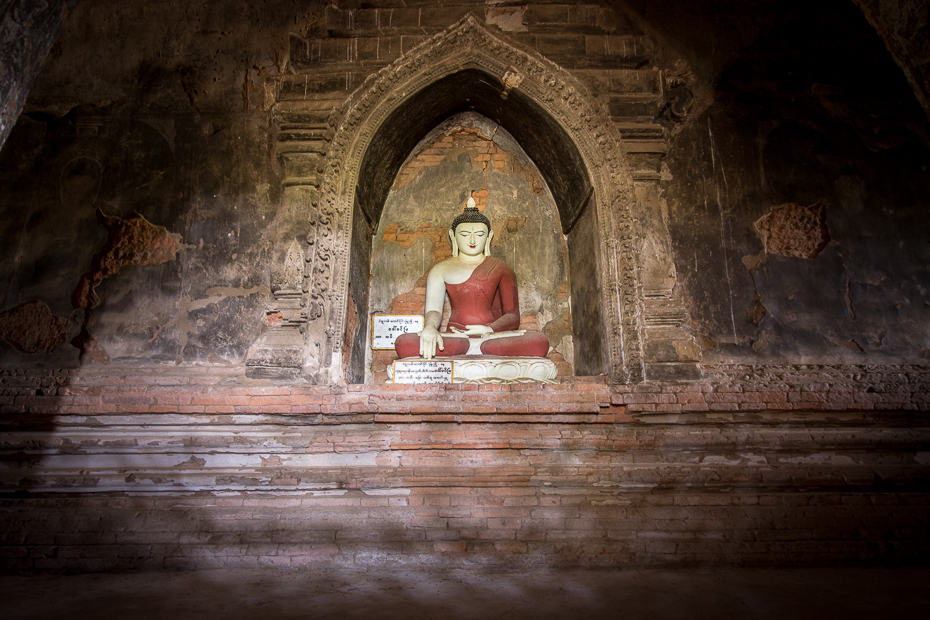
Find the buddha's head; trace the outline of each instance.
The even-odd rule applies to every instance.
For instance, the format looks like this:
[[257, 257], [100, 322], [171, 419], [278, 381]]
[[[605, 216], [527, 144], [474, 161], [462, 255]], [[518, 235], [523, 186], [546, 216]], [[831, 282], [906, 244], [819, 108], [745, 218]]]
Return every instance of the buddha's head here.
[[493, 236], [489, 219], [478, 210], [473, 197], [469, 196], [467, 204], [463, 212], [453, 220], [449, 233], [452, 244], [452, 255], [457, 257], [460, 253], [466, 256], [490, 255], [490, 242]]

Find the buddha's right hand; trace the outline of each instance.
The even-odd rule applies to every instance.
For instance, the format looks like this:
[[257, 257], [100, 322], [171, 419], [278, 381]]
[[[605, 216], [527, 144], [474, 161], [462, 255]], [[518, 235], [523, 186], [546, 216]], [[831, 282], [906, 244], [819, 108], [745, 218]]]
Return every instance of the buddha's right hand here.
[[444, 350], [444, 345], [443, 340], [437, 329], [427, 325], [419, 334], [420, 352], [420, 357], [427, 359], [432, 359], [435, 355], [437, 344], [440, 351]]

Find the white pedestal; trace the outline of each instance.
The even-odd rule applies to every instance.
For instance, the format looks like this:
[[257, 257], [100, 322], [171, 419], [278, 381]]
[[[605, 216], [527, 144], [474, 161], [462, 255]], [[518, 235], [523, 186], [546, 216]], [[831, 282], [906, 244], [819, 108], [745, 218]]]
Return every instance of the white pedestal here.
[[[460, 356], [459, 356], [435, 358], [453, 362], [453, 383], [492, 384], [537, 383], [555, 383], [557, 375], [557, 367], [549, 358], [531, 357]], [[387, 366], [388, 382], [393, 382], [393, 367]]]

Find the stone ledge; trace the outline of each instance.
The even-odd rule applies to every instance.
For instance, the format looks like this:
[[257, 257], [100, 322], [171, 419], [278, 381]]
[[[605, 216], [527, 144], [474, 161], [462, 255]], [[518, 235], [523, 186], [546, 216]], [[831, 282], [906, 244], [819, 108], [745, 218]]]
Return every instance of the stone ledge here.
[[745, 421], [729, 424], [580, 425], [550, 420], [504, 424], [482, 423], [353, 424], [340, 427], [288, 423], [281, 418], [234, 425], [227, 417], [175, 416], [168, 423], [151, 416], [92, 416], [70, 419], [61, 417], [21, 419], [0, 429], [0, 491], [7, 493], [98, 494], [102, 493], [281, 492], [333, 497], [351, 496], [360, 489], [414, 488], [419, 490], [501, 486], [523, 488], [544, 495], [585, 494], [608, 498], [644, 491], [703, 491], [708, 492], [785, 490], [800, 485], [808, 491], [866, 490], [883, 491], [926, 490], [930, 420], [925, 418], [909, 427], [864, 423], [854, 420], [825, 427], [813, 421], [774, 425]]

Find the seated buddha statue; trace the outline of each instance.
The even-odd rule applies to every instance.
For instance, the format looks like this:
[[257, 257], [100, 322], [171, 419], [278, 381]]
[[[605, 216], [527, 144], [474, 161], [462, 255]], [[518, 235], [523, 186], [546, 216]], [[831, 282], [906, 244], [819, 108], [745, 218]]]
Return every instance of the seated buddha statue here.
[[[504, 262], [490, 256], [490, 245], [493, 235], [489, 219], [477, 209], [473, 198], [469, 197], [466, 209], [453, 220], [449, 233], [452, 242], [453, 256], [432, 266], [427, 277], [424, 327], [421, 332], [402, 335], [395, 340], [395, 350], [400, 358], [419, 357], [426, 359], [463, 355], [518, 356], [546, 357], [549, 349], [549, 339], [541, 332], [520, 330], [520, 314], [517, 285], [513, 270]], [[446, 292], [451, 301], [451, 313], [446, 332], [439, 332]]]

